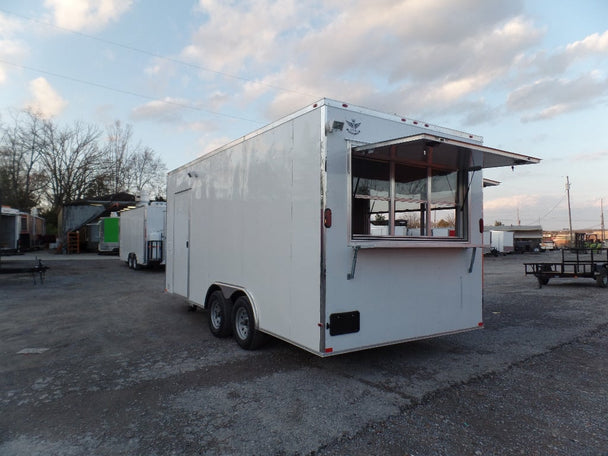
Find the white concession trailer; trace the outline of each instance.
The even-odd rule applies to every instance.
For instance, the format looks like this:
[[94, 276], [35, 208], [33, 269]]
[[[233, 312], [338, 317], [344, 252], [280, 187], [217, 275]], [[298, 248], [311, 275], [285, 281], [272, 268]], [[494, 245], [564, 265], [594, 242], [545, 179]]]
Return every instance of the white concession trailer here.
[[131, 269], [137, 269], [142, 266], [156, 266], [165, 264], [164, 249], [166, 202], [156, 202], [142, 201], [136, 207], [120, 212], [120, 259], [126, 262]]
[[267, 333], [321, 356], [330, 355], [474, 329], [482, 327], [482, 168], [538, 163], [539, 159], [483, 146], [481, 137], [331, 100], [324, 99], [170, 172], [167, 187], [167, 236], [166, 291], [184, 297], [191, 305], [208, 309], [210, 332], [219, 337], [233, 335], [242, 348], [254, 349]]

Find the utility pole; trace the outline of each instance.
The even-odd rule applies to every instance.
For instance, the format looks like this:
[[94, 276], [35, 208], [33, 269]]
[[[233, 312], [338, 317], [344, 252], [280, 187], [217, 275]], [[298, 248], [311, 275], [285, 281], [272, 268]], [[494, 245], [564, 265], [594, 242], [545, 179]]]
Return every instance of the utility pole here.
[[573, 238], [572, 219], [571, 214], [570, 193], [570, 185], [569, 178], [570, 177], [566, 176], [566, 187], [567, 197], [568, 207], [569, 223], [570, 243], [570, 247], [573, 247]]
[[601, 223], [602, 239], [602, 243], [606, 240], [605, 237], [605, 231], [604, 218], [603, 203], [603, 199], [601, 199]]

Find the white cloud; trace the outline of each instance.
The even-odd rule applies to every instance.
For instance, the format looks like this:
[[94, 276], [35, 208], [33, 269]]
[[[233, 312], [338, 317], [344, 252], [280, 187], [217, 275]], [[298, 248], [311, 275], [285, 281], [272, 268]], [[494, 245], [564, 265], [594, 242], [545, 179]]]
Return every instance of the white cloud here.
[[193, 101], [183, 98], [164, 97], [163, 99], [155, 100], [148, 102], [133, 109], [130, 115], [137, 120], [159, 120], [165, 122], [181, 122], [184, 110], [194, 110], [204, 112], [211, 112], [213, 113], [221, 111], [223, 104], [231, 98], [225, 93], [217, 91], [208, 95], [204, 101]]
[[576, 63], [581, 62], [592, 62], [598, 59], [606, 59], [608, 56], [608, 30], [601, 34], [593, 34], [555, 50], [549, 51], [542, 49], [537, 52], [526, 55], [522, 55], [516, 62], [516, 67], [521, 77], [525, 82], [525, 78], [543, 78], [549, 75], [553, 76], [562, 74], [573, 68]]
[[209, 138], [205, 136], [200, 138], [198, 142], [201, 147], [201, 151], [200, 156], [207, 154], [227, 144], [235, 138], [219, 137], [213, 137]]
[[501, 197], [492, 199], [484, 202], [484, 211], [489, 211], [498, 209], [503, 210], [510, 210], [520, 208], [518, 207], [533, 205], [537, 202], [537, 197], [526, 194], [520, 194], [507, 197]]
[[46, 118], [50, 118], [58, 115], [64, 110], [68, 103], [55, 91], [45, 78], [39, 77], [29, 82], [29, 88], [33, 99], [28, 103], [26, 107]]
[[233, 95], [250, 103], [272, 97], [267, 113], [274, 118], [318, 98], [325, 96], [396, 112], [407, 110], [404, 114], [424, 116], [446, 111], [450, 105], [461, 105], [469, 97], [480, 98], [480, 93], [490, 87], [506, 75], [520, 56], [540, 39], [542, 31], [523, 16], [522, 2], [463, 0], [446, 3], [440, 0], [422, 2], [385, 0], [372, 1], [356, 0], [346, 3], [336, 0], [312, 0], [308, 2], [260, 0], [235, 1], [198, 0], [203, 21], [192, 37], [192, 42], [182, 50], [180, 57], [214, 71], [200, 72], [204, 82], [229, 83], [234, 85]]
[[88, 31], [101, 29], [110, 22], [116, 20], [130, 8], [133, 2], [132, 0], [44, 0], [45, 7], [52, 10], [54, 21], [57, 26], [73, 30], [86, 30]]
[[15, 19], [11, 18], [0, 12], [0, 35], [5, 37], [14, 35], [18, 31], [22, 30], [22, 26], [21, 22]]
[[229, 0], [199, 0], [199, 7], [207, 19], [194, 34], [192, 43], [182, 51], [182, 57], [220, 72], [234, 73], [243, 70], [251, 71], [245, 66], [255, 66], [259, 69], [261, 64], [269, 65], [277, 55], [283, 41], [292, 42], [286, 37], [295, 35], [295, 31], [303, 24], [302, 18], [311, 6], [295, 0], [277, 2], [273, 0], [249, 0], [243, 1]]
[[[220, 91], [223, 96], [200, 104], [206, 109], [220, 111], [227, 106], [257, 109], [261, 103], [269, 121], [324, 96], [419, 118], [455, 115], [468, 124], [492, 121], [514, 112], [521, 113], [524, 121], [554, 117], [581, 107], [583, 102], [595, 102], [605, 95], [605, 80], [586, 69], [587, 74], [564, 74], [573, 61], [604, 54], [608, 45], [608, 33], [591, 35], [553, 52], [537, 51], [546, 29], [526, 16], [523, 1], [480, 0], [428, 1], [352, 0], [347, 3], [337, 0], [312, 0], [308, 2], [264, 0], [199, 0], [196, 12], [202, 21], [178, 56], [198, 67], [198, 83], [183, 82], [209, 93]], [[160, 82], [171, 70], [166, 62], [155, 61], [146, 71], [149, 77]]]
[[159, 120], [169, 122], [180, 121], [183, 109], [192, 105], [187, 100], [168, 97], [166, 97], [161, 100], [154, 100], [137, 107], [132, 110], [131, 116], [137, 120]]
[[[0, 12], [0, 58], [17, 64], [26, 56], [29, 50], [26, 44], [20, 40], [15, 38], [15, 35], [22, 30], [22, 24], [18, 21], [10, 18], [4, 15]], [[0, 62], [0, 84], [6, 83], [9, 71], [16, 68], [13, 66], [7, 65]]]
[[582, 40], [569, 44], [566, 48], [566, 53], [577, 54], [592, 54], [596, 53], [608, 55], [608, 30], [601, 34], [596, 33], [588, 36]]
[[[6, 40], [0, 39], [0, 59], [5, 59], [8, 61], [20, 61], [23, 56], [27, 53], [26, 47], [18, 41], [12, 40]], [[6, 82], [8, 75], [9, 68], [15, 68], [0, 62], [0, 84]]]
[[572, 158], [576, 161], [585, 161], [591, 163], [597, 163], [601, 161], [608, 161], [608, 149], [604, 149], [602, 150], [590, 151], [586, 151], [576, 155]]
[[603, 78], [598, 72], [587, 73], [573, 79], [561, 78], [546, 78], [520, 87], [510, 94], [507, 101], [507, 105], [510, 110], [517, 112], [533, 112], [522, 117], [524, 121], [540, 120], [552, 118], [564, 113], [590, 107], [598, 103], [602, 103], [608, 95], [608, 78]]

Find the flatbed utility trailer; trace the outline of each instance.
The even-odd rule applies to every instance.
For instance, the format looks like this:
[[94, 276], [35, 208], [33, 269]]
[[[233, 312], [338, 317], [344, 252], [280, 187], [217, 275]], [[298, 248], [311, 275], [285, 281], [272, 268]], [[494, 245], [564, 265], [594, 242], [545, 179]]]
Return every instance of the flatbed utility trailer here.
[[482, 146], [482, 137], [328, 99], [323, 99], [170, 172], [167, 182], [166, 292], [184, 297], [191, 306], [209, 310], [209, 329], [217, 338], [232, 335], [243, 349], [254, 349], [267, 333], [323, 357], [357, 350], [482, 328], [483, 168], [538, 163], [540, 159]]
[[36, 276], [38, 274], [41, 285], [43, 283], [45, 278], [46, 272], [49, 268], [49, 267], [43, 264], [41, 259], [36, 258], [33, 265], [29, 266], [11, 267], [5, 267], [0, 261], [0, 274], [14, 274], [31, 273], [33, 279], [35, 285], [36, 283]]
[[582, 248], [578, 249], [561, 249], [561, 262], [542, 262], [524, 263], [525, 271], [525, 275], [532, 275], [537, 278], [539, 288], [548, 284], [550, 279], [555, 278], [588, 278], [596, 280], [598, 286], [602, 288], [608, 287], [608, 249], [591, 249]]

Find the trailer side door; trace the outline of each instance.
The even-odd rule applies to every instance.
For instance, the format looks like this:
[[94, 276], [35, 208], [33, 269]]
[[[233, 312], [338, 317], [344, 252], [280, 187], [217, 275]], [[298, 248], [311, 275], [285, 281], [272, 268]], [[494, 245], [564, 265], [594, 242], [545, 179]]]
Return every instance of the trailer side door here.
[[189, 298], [189, 255], [190, 233], [190, 189], [179, 193], [175, 194], [174, 199], [173, 214], [173, 266], [172, 270], [173, 286], [173, 293]]

